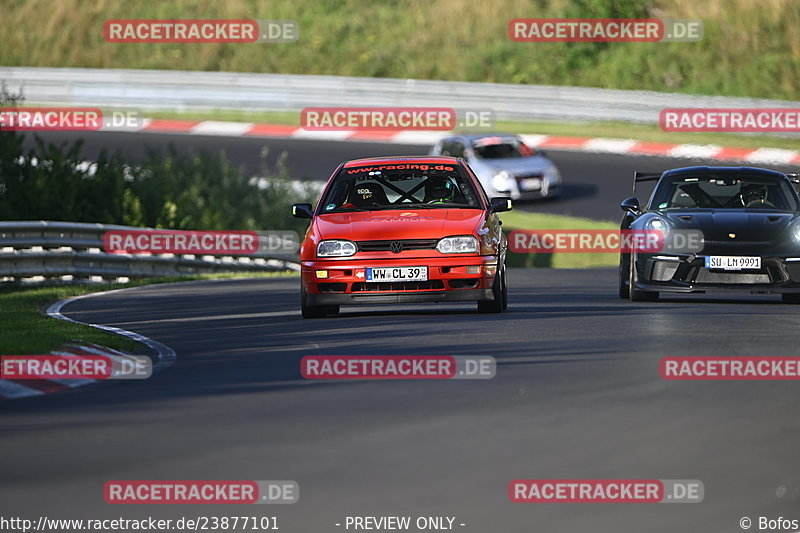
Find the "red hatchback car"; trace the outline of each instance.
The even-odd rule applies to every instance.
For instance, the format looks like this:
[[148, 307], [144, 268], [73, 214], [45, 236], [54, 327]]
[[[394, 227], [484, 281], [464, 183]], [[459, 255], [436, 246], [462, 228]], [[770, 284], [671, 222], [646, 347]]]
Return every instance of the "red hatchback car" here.
[[501, 313], [507, 306], [505, 263], [507, 244], [497, 212], [511, 210], [511, 200], [505, 197], [489, 199], [471, 169], [460, 158], [420, 156], [362, 159], [340, 164], [326, 185], [315, 210], [308, 204], [294, 204], [294, 217], [312, 219], [300, 250], [302, 267], [301, 306], [303, 318], [316, 318], [338, 313], [340, 305], [371, 303], [399, 303], [477, 301], [478, 312]]

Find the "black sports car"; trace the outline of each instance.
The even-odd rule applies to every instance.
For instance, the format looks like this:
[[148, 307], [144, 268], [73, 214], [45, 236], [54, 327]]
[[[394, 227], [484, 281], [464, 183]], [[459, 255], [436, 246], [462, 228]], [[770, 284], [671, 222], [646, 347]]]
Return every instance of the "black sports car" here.
[[660, 292], [687, 293], [708, 293], [720, 291], [742, 291], [753, 294], [780, 293], [785, 302], [800, 303], [800, 200], [794, 186], [798, 181], [797, 175], [750, 167], [718, 167], [698, 166], [669, 170], [661, 174], [634, 173], [634, 195], [637, 182], [650, 181], [658, 182], [646, 207], [642, 208], [635, 196], [622, 201], [621, 207], [625, 213], [620, 224], [623, 230], [656, 230], [667, 236], [691, 230], [703, 232], [700, 247], [694, 250], [630, 251], [620, 255], [619, 296], [634, 301], [657, 300]]

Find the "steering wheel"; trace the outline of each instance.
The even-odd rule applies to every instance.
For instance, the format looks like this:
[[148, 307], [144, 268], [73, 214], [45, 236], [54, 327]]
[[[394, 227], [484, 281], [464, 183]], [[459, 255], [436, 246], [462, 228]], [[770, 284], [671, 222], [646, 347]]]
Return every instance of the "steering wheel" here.
[[776, 207], [772, 203], [767, 201], [768, 194], [768, 190], [766, 187], [762, 189], [763, 193], [763, 197], [759, 199], [752, 200], [744, 204], [745, 197], [749, 194], [743, 194], [742, 201], [745, 208], [770, 207]]
[[754, 200], [750, 202], [745, 205], [745, 208], [772, 207], [773, 208], [776, 206], [770, 202], [766, 201], [766, 199], [763, 200]]

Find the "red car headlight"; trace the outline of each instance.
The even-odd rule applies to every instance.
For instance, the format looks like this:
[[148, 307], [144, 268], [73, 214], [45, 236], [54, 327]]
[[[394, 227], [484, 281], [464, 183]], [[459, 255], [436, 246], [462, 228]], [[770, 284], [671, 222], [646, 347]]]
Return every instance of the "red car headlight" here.
[[454, 236], [443, 238], [437, 243], [436, 248], [440, 253], [450, 254], [457, 253], [478, 253], [479, 249], [479, 244], [477, 239], [473, 236]]
[[346, 240], [322, 240], [317, 247], [317, 257], [345, 257], [355, 255], [357, 248], [354, 242]]

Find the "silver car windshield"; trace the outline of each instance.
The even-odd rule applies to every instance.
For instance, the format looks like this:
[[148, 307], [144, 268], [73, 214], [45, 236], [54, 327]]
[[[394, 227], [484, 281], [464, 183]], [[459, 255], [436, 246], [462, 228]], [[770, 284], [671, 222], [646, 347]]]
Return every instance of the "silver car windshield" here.
[[510, 137], [487, 137], [473, 141], [471, 147], [476, 156], [483, 159], [495, 159], [518, 158], [527, 157], [532, 155], [532, 151], [517, 139]]

